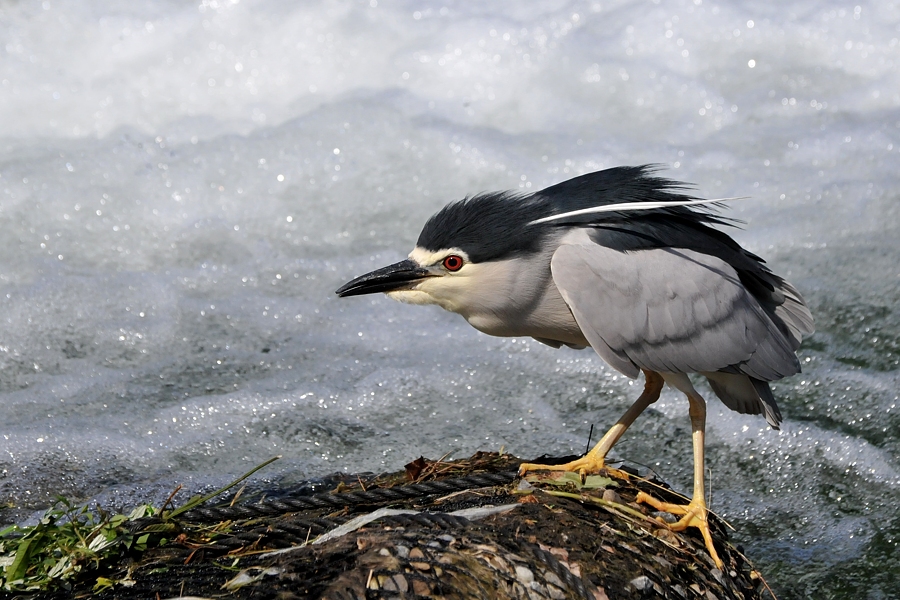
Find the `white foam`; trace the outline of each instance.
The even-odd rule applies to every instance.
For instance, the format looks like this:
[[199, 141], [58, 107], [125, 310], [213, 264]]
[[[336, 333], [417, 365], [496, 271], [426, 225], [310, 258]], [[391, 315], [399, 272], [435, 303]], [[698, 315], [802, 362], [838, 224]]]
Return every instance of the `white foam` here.
[[[800, 515], [805, 507], [838, 515], [828, 522], [797, 525], [797, 540], [823, 540], [826, 532], [860, 529], [846, 498], [869, 507], [874, 520], [893, 518], [887, 507], [897, 493], [896, 413], [898, 214], [896, 208], [900, 154], [895, 115], [900, 81], [896, 9], [885, 3], [717, 3], [706, 0], [658, 3], [476, 4], [235, 2], [142, 5], [46, 1], [0, 7], [5, 46], [0, 49], [0, 387], [0, 492], [25, 509], [47, 503], [59, 490], [73, 497], [131, 498], [128, 485], [166, 496], [170, 483], [218, 484], [277, 453], [286, 455], [274, 472], [296, 479], [336, 470], [393, 470], [413, 458], [504, 447], [525, 456], [581, 451], [591, 422], [601, 429], [618, 418], [638, 389], [587, 352], [554, 351], [535, 342], [487, 339], [453, 315], [368, 297], [338, 300], [331, 292], [351, 277], [401, 258], [412, 248], [423, 221], [444, 202], [487, 189], [535, 190], [587, 171], [621, 164], [664, 163], [667, 176], [696, 183], [702, 197], [751, 196], [726, 212], [749, 223], [736, 237], [795, 283], [815, 308], [820, 331], [802, 353], [805, 374], [775, 388], [787, 418], [782, 434], [767, 431], [760, 419], [728, 413], [711, 401], [711, 449], [715, 497], [728, 515]], [[668, 392], [617, 448], [618, 455], [653, 466], [685, 490], [690, 486], [688, 422], [682, 400]], [[764, 552], [774, 538], [761, 534], [746, 543]], [[851, 480], [854, 493], [829, 494]]]

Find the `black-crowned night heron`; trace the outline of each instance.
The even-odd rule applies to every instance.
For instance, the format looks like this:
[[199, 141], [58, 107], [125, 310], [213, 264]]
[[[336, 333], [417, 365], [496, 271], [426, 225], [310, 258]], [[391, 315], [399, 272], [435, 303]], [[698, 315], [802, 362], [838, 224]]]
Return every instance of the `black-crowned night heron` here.
[[672, 529], [699, 528], [715, 564], [723, 566], [712, 543], [704, 494], [704, 441], [706, 406], [687, 375], [694, 372], [706, 377], [714, 393], [733, 411], [763, 415], [774, 429], [782, 419], [768, 383], [801, 371], [796, 352], [804, 336], [813, 333], [813, 318], [796, 288], [767, 268], [762, 260], [710, 225], [728, 224], [703, 206], [716, 201], [684, 195], [685, 185], [653, 175], [653, 167], [617, 167], [580, 176], [531, 194], [511, 192], [480, 194], [448, 205], [427, 221], [408, 259], [356, 278], [337, 290], [339, 297], [382, 292], [395, 299], [414, 304], [435, 304], [463, 316], [476, 329], [495, 336], [529, 336], [552, 346], [590, 347], [613, 368], [632, 378], [645, 373], [644, 393], [586, 456], [558, 467], [523, 463], [520, 473], [541, 468], [591, 473], [602, 469], [608, 451], [643, 410], [658, 399], [664, 382], [688, 396], [694, 451], [694, 492], [688, 505], [668, 504], [643, 494], [638, 498], [660, 510], [683, 516]]

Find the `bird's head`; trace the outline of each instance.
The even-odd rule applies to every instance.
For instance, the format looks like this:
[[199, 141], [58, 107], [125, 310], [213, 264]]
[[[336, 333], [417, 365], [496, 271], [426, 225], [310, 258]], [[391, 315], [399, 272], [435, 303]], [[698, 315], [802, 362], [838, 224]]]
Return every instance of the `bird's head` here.
[[542, 216], [546, 211], [539, 203], [528, 197], [507, 193], [478, 195], [446, 206], [427, 221], [412, 252], [407, 259], [360, 276], [338, 289], [336, 293], [342, 297], [382, 292], [399, 301], [416, 304], [436, 304], [449, 311], [465, 314], [501, 300], [502, 292], [518, 281], [516, 262], [540, 251], [542, 239], [549, 228], [528, 227], [528, 223]]

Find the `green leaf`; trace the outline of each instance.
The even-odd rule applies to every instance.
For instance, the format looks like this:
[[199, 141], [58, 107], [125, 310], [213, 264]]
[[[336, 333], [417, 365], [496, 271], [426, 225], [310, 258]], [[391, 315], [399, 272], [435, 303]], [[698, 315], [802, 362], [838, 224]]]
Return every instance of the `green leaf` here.
[[586, 476], [583, 485], [583, 489], [605, 489], [611, 487], [618, 487], [618, 483], [613, 480], [613, 479], [599, 475], [589, 475], [591, 476]]
[[109, 526], [114, 528], [118, 527], [127, 521], [132, 517], [120, 514], [117, 514], [110, 518], [109, 522]]
[[23, 578], [28, 568], [31, 555], [40, 540], [40, 535], [31, 538], [27, 537], [23, 538], [18, 547], [12, 565], [6, 570], [6, 577], [7, 581], [14, 581]]
[[48, 570], [48, 578], [52, 579], [59, 578], [61, 579], [66, 577], [70, 573], [74, 571], [70, 556], [66, 556], [61, 559]]
[[603, 489], [618, 486], [616, 482], [610, 478], [599, 475], [589, 475], [583, 478], [579, 473], [567, 471], [539, 471], [530, 473], [525, 476], [525, 480], [531, 484], [548, 485], [559, 487], [570, 487], [576, 490], [587, 489]]
[[99, 593], [108, 589], [112, 589], [117, 581], [108, 578], [102, 577], [98, 577], [92, 591], [95, 593]]
[[135, 520], [149, 516], [152, 516], [156, 512], [153, 506], [148, 504], [144, 504], [139, 506], [132, 510], [127, 517], [128, 520]]
[[169, 532], [177, 532], [178, 528], [175, 524], [171, 523], [156, 523], [148, 526], [141, 529], [142, 532], [154, 533]]

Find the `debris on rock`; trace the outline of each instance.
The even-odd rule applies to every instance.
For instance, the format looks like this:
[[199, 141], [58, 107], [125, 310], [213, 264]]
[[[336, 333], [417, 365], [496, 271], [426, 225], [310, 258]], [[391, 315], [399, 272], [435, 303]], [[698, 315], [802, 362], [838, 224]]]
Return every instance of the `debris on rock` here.
[[[331, 493], [271, 498], [256, 502], [195, 509], [180, 516], [181, 534], [167, 545], [148, 550], [108, 578], [131, 581], [130, 587], [113, 587], [93, 596], [99, 598], [134, 598], [217, 597], [266, 599], [481, 598], [536, 600], [646, 598], [748, 600], [761, 598], [766, 583], [741, 553], [731, 546], [719, 519], [709, 516], [716, 548], [725, 564], [725, 572], [716, 569], [699, 534], [674, 532], [635, 498], [641, 490], [667, 501], [684, 501], [661, 482], [626, 473], [623, 479], [602, 474], [583, 478], [573, 473], [535, 472], [517, 479], [518, 459], [505, 454], [481, 453], [460, 461], [412, 461], [403, 472], [344, 483]], [[90, 596], [90, 589], [75, 589], [39, 597], [43, 598], [77, 598]], [[152, 518], [138, 524], [138, 531], [153, 530]]]

